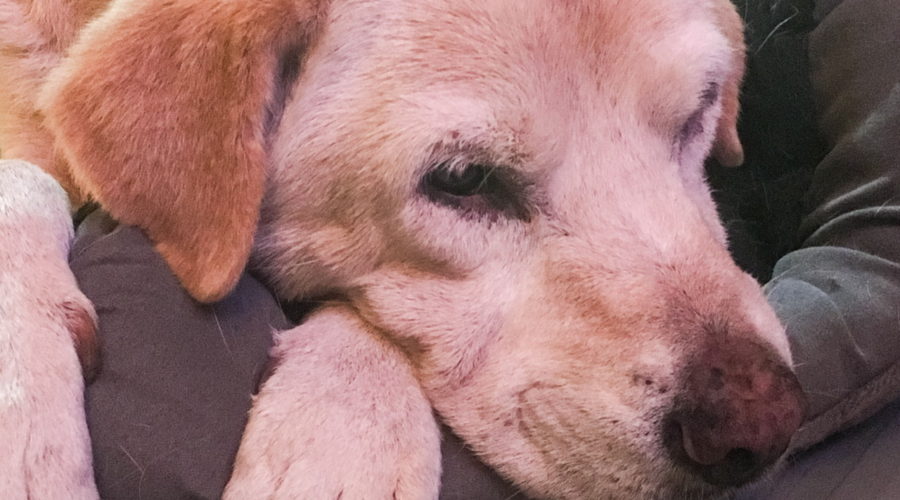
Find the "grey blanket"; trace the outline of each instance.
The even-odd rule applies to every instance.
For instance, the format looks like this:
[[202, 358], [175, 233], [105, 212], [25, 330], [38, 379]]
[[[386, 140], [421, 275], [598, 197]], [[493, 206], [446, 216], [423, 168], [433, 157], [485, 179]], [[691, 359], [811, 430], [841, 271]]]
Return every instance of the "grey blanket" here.
[[800, 380], [809, 398], [812, 417], [795, 440], [796, 448], [811, 445], [837, 430], [856, 423], [900, 395], [900, 58], [900, 2], [893, 0], [856, 0], [842, 2], [820, 2], [815, 13], [822, 20], [810, 37], [810, 68], [821, 130], [828, 143], [828, 153], [816, 168], [806, 198], [807, 212], [799, 231], [801, 246], [778, 260], [772, 281], [766, 287], [769, 298], [788, 330]]

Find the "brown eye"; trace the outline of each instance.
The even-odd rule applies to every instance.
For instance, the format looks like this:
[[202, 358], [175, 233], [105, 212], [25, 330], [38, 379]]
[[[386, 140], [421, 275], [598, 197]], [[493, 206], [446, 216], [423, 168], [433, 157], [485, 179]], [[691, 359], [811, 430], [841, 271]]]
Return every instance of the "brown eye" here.
[[487, 164], [472, 163], [461, 166], [448, 163], [442, 163], [437, 165], [424, 175], [418, 189], [430, 202], [454, 208], [467, 217], [482, 217], [487, 216], [492, 219], [502, 216], [515, 219], [528, 220], [530, 216], [526, 203], [526, 186], [510, 169]]
[[676, 139], [678, 146], [679, 153], [694, 139], [704, 133], [704, 117], [708, 109], [718, 100], [720, 87], [718, 83], [714, 82], [709, 82], [699, 96], [699, 106], [684, 122], [678, 132]]
[[427, 186], [431, 190], [458, 197], [476, 196], [490, 190], [492, 186], [491, 169], [485, 165], [477, 164], [469, 164], [462, 168], [452, 168], [444, 164], [437, 167], [427, 174], [426, 180]]

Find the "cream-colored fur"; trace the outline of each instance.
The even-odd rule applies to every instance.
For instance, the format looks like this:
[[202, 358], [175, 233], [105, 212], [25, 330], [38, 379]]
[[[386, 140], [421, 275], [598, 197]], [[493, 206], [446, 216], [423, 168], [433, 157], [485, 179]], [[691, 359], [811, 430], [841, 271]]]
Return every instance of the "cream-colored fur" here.
[[[41, 127], [29, 136], [25, 121], [2, 141], [33, 144], [50, 130], [56, 159], [66, 168], [44, 168], [102, 202], [116, 217], [145, 229], [187, 289], [200, 300], [215, 300], [229, 291], [249, 256], [284, 299], [336, 294], [346, 306], [319, 312], [307, 325], [280, 335], [277, 370], [257, 398], [228, 495], [293, 498], [324, 492], [350, 498], [430, 498], [437, 494], [435, 428], [421, 397], [487, 462], [535, 497], [568, 498], [702, 496], [722, 492], [673, 462], [663, 443], [662, 423], [684, 396], [686, 366], [710, 345], [751, 342], [773, 352], [780, 366], [791, 363], [785, 334], [754, 281], [732, 263], [702, 169], [710, 150], [725, 163], [741, 162], [735, 127], [743, 54], [739, 19], [727, 0], [552, 1], [548, 0], [168, 0], [117, 0], [82, 31], [74, 45], [7, 48], [0, 58], [47, 82], [32, 110]], [[497, 174], [501, 194], [441, 202], [429, 189], [429, 173], [442, 166], [485, 165]], [[0, 31], [18, 8], [21, 23], [46, 28], [46, 20], [25, 19], [19, 0], [0, 0]], [[0, 88], [0, 106], [29, 101]], [[354, 375], [349, 398], [333, 387]], [[408, 410], [385, 415], [385, 405]], [[406, 433], [391, 432], [406, 421]]]
[[93, 325], [93, 310], [87, 299], [81, 294], [67, 265], [68, 243], [73, 233], [66, 194], [52, 178], [33, 165], [18, 161], [0, 161], [0, 257], [0, 433], [4, 442], [0, 454], [0, 490], [4, 499], [96, 499], [89, 440], [83, 406], [83, 380], [72, 336], [84, 320]]
[[278, 367], [256, 398], [232, 478], [223, 498], [229, 500], [277, 498], [414, 499], [437, 498], [440, 473], [440, 436], [430, 405], [421, 390], [402, 352], [361, 320], [353, 309], [345, 306], [327, 306], [313, 313], [302, 326], [278, 334], [272, 355]]

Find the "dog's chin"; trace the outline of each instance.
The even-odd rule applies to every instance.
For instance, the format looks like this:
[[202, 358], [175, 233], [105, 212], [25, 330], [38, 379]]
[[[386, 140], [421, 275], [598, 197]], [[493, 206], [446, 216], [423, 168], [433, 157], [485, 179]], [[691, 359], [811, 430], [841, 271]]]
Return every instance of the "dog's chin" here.
[[[595, 471], [593, 481], [588, 480], [592, 471], [560, 475], [555, 485], [542, 484], [539, 489], [527, 488], [529, 494], [536, 498], [569, 499], [633, 498], [648, 499], [667, 499], [686, 498], [700, 500], [712, 500], [729, 498], [738, 487], [714, 485], [706, 482], [690, 471], [674, 463], [661, 460], [665, 464], [658, 467], [649, 467], [644, 470], [634, 470], [631, 463], [616, 473], [610, 474], [609, 470]], [[606, 464], [613, 469], [617, 468], [615, 464]]]
[[662, 481], [657, 477], [646, 477], [642, 479], [642, 484], [645, 489], [645, 498], [674, 498], [705, 499], [710, 500], [730, 498], [742, 487], [759, 479], [758, 477], [732, 484], [712, 484], [703, 479], [696, 471], [667, 459], [666, 472]]
[[[647, 491], [644, 497], [649, 498], [681, 498], [713, 500], [727, 498], [735, 488], [726, 488], [710, 485], [692, 478], [682, 482], [675, 482], [661, 485], [654, 491]], [[618, 495], [610, 495], [611, 498], [618, 498]]]
[[541, 471], [505, 468], [498, 463], [497, 469], [508, 473], [510, 478], [534, 498], [563, 499], [625, 498], [646, 499], [672, 499], [681, 498], [707, 500], [730, 498], [744, 487], [765, 479], [782, 468], [786, 462], [784, 456], [773, 465], [752, 475], [738, 474], [711, 480], [696, 469], [673, 458], [662, 442], [654, 443], [622, 443], [609, 442], [593, 444], [590, 452], [571, 448], [564, 450], [540, 450], [528, 460], [517, 459], [516, 467], [524, 463], [544, 462]]
[[[570, 428], [567, 436], [561, 436], [568, 444], [543, 442], [540, 448], [530, 439], [520, 450], [529, 450], [531, 456], [524, 460], [522, 455], [512, 454], [513, 460], [497, 456], [484, 458], [495, 463], [495, 467], [536, 498], [569, 499], [618, 498], [671, 498], [710, 499], [728, 498], [739, 489], [769, 475], [784, 464], [784, 457], [774, 465], [751, 474], [727, 473], [712, 477], [673, 456], [661, 436], [641, 439], [646, 431], [639, 429], [622, 429], [620, 435], [606, 439], [597, 436], [585, 439], [585, 429]], [[531, 470], [523, 466], [541, 464]]]
[[670, 463], [667, 467], [645, 471], [628, 473], [623, 470], [621, 475], [609, 475], [608, 471], [599, 472], [591, 483], [584, 482], [587, 476], [582, 472], [570, 476], [564, 475], [557, 477], [555, 482], [541, 484], [539, 488], [522, 487], [533, 498], [576, 500], [589, 499], [622, 499], [626, 498], [643, 499], [667, 499], [686, 498], [700, 500], [713, 500], [727, 498], [734, 492], [736, 488], [712, 485], [706, 482], [674, 464]]

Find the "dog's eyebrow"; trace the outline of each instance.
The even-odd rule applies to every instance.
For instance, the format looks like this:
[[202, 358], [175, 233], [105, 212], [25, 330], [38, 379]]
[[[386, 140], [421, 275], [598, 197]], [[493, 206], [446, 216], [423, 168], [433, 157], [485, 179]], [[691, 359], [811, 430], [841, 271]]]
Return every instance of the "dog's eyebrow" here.
[[533, 181], [527, 167], [529, 161], [532, 157], [523, 146], [523, 135], [522, 131], [503, 129], [499, 127], [484, 127], [488, 129], [480, 133], [475, 137], [461, 138], [461, 132], [452, 129], [444, 138], [433, 145], [429, 156], [424, 165], [433, 165], [450, 160], [457, 162], [464, 159], [473, 162], [495, 165], [502, 165], [514, 171], [526, 181]]

